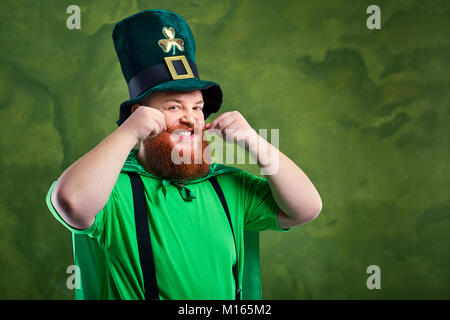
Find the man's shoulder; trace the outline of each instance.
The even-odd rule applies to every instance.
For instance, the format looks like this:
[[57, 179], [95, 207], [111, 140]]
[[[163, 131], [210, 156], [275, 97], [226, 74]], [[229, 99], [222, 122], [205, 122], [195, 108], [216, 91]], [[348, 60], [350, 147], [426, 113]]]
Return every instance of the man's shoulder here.
[[244, 169], [228, 166], [221, 164], [216, 164], [216, 171], [218, 178], [219, 182], [222, 181], [230, 181], [241, 184], [245, 184], [250, 181], [257, 180], [266, 180]]
[[216, 176], [220, 177], [217, 179], [235, 179], [239, 177], [248, 176], [254, 176], [254, 175], [244, 169], [236, 167], [234, 167], [222, 164], [218, 164], [214, 163], [216, 164], [211, 165], [211, 169], [209, 174], [207, 175], [210, 176]]
[[210, 166], [210, 171], [208, 175], [217, 175], [226, 174], [237, 173], [241, 173], [243, 170], [239, 168], [226, 165], [218, 163], [212, 163]]

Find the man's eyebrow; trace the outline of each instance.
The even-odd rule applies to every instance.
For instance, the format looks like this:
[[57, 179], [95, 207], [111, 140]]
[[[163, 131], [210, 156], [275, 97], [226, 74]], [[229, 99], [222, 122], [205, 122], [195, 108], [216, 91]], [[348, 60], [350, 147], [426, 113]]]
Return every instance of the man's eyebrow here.
[[[175, 98], [171, 98], [171, 99], [166, 100], [165, 103], [174, 102], [180, 103], [180, 105], [183, 101], [180, 100]], [[204, 100], [200, 100], [195, 103], [196, 105], [202, 103], [204, 103]]]

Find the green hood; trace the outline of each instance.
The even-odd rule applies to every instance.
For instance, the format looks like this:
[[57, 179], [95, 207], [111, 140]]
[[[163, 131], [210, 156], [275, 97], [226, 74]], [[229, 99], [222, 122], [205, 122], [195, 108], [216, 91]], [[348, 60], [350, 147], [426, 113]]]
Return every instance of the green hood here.
[[156, 176], [147, 172], [138, 160], [137, 156], [138, 154], [138, 149], [133, 149], [130, 153], [121, 171], [124, 172], [135, 172], [141, 175], [153, 178], [161, 181], [161, 187], [162, 191], [166, 196], [166, 186], [172, 184], [179, 190], [180, 194], [185, 201], [190, 201], [196, 198], [196, 195], [186, 185], [197, 183], [207, 180], [214, 176], [236, 172], [238, 172], [242, 169], [235, 168], [221, 164], [214, 163], [210, 165], [210, 169], [207, 175], [204, 177], [187, 181], [174, 181], [170, 179], [165, 179]]

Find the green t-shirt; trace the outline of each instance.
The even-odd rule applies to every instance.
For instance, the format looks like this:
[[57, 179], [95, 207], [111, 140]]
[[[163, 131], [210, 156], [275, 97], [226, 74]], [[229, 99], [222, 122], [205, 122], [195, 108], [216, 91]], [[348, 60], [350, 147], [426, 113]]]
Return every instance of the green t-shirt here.
[[143, 182], [149, 216], [149, 222], [160, 300], [200, 299], [209, 300], [224, 300], [235, 299], [235, 283], [232, 270], [236, 257], [232, 233], [223, 207], [208, 178], [215, 175], [224, 193], [231, 216], [239, 258], [239, 275], [243, 298], [246, 290], [242, 286], [244, 262], [244, 230], [260, 231], [266, 230], [289, 231], [279, 227], [276, 217], [277, 206], [272, 196], [267, 180], [239, 169], [218, 164], [212, 164], [206, 177], [188, 182], [180, 186], [154, 176], [145, 171], [136, 158], [137, 152], [133, 150], [125, 163], [105, 207], [96, 216], [94, 224], [89, 229], [79, 230], [68, 225], [56, 211], [50, 200], [51, 193], [56, 182], [53, 183], [47, 195], [47, 204], [54, 217], [72, 232], [75, 264], [80, 268], [81, 288], [76, 290], [75, 299], [144, 299], [143, 282], [136, 237], [132, 191], [128, 172], [133, 171], [139, 173]]

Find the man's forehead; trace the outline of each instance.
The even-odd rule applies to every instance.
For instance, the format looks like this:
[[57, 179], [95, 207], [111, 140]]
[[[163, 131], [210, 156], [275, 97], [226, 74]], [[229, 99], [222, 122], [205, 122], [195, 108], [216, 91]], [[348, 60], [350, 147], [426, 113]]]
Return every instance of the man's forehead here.
[[202, 93], [199, 89], [194, 91], [168, 91], [152, 93], [148, 98], [148, 101], [154, 101], [156, 100], [160, 102], [173, 101], [178, 102], [182, 102], [188, 100], [195, 100], [196, 104], [198, 102], [203, 102], [203, 98]]

